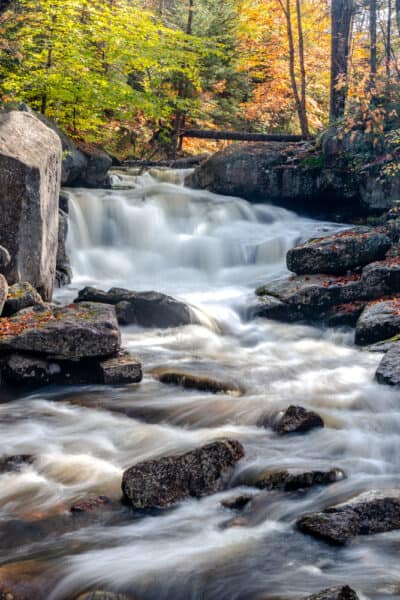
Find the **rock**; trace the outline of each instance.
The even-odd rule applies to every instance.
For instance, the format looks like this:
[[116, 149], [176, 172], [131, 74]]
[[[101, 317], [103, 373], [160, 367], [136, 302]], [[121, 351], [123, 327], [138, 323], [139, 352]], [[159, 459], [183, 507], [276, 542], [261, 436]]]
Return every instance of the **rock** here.
[[103, 187], [111, 187], [111, 184], [108, 172], [112, 165], [112, 159], [107, 153], [102, 150], [92, 147], [85, 146], [84, 152], [87, 162], [86, 168], [80, 175], [78, 179], [75, 183], [75, 185], [80, 185], [84, 187], [96, 188]]
[[212, 376], [205, 375], [201, 373], [191, 373], [180, 370], [178, 371], [170, 369], [161, 369], [153, 371], [153, 375], [162, 383], [167, 384], [179, 385], [187, 389], [193, 389], [201, 391], [210, 392], [215, 394], [219, 393], [223, 393], [235, 396], [240, 396], [243, 392], [242, 388], [236, 382], [230, 381], [225, 381], [217, 379]]
[[356, 325], [355, 342], [358, 345], [363, 346], [386, 340], [400, 334], [400, 297], [368, 303], [358, 320]]
[[1, 312], [2, 317], [6, 317], [11, 316], [23, 309], [43, 305], [43, 300], [38, 292], [27, 282], [15, 284], [9, 287], [6, 301], [4, 307], [2, 314]]
[[57, 364], [49, 362], [36, 356], [23, 355], [13, 353], [6, 357], [2, 361], [2, 375], [4, 379], [8, 384], [20, 387], [32, 388], [50, 384], [53, 380], [56, 374], [61, 373], [61, 368]]
[[292, 433], [304, 433], [316, 428], [324, 428], [324, 421], [317, 413], [307, 410], [300, 406], [295, 406], [291, 405], [281, 417], [277, 419], [273, 425], [273, 429], [280, 435], [284, 435]]
[[79, 500], [72, 505], [69, 512], [77, 514], [98, 512], [104, 510], [111, 510], [113, 506], [112, 500], [106, 496], [97, 496], [99, 497], [89, 498]]
[[379, 383], [395, 386], [400, 386], [400, 345], [397, 344], [390, 348], [383, 358], [376, 372], [376, 378]]
[[261, 290], [257, 290], [260, 294], [258, 298], [248, 307], [246, 317], [250, 319], [257, 318], [263, 318], [290, 323], [307, 319], [306, 311], [302, 311], [301, 306], [283, 301], [273, 296], [268, 295], [268, 285], [261, 289], [264, 290], [266, 291], [266, 295], [261, 295]]
[[281, 490], [287, 492], [307, 489], [317, 485], [329, 485], [345, 478], [344, 472], [336, 468], [328, 471], [313, 470], [304, 472], [298, 469], [288, 469], [267, 471], [257, 476], [253, 484], [260, 489], [273, 490]]
[[397, 491], [394, 496], [386, 496], [381, 492], [368, 492], [349, 502], [328, 508], [321, 512], [307, 515], [298, 520], [297, 525], [302, 532], [336, 545], [344, 545], [358, 535], [368, 535], [392, 531], [400, 528], [400, 498]]
[[359, 600], [357, 593], [348, 586], [333, 588], [326, 589], [316, 594], [307, 597], [305, 600]]
[[39, 561], [32, 560], [13, 563], [9, 563], [0, 567], [0, 596], [1, 600], [47, 600], [54, 586], [54, 578], [50, 576], [47, 565]]
[[391, 240], [384, 234], [374, 230], [360, 227], [335, 234], [327, 237], [311, 240], [288, 251], [287, 256], [287, 268], [299, 275], [325, 273], [339, 275], [384, 258], [391, 245]]
[[60, 210], [67, 215], [69, 214], [69, 210], [70, 194], [64, 190], [60, 190], [59, 201], [59, 210]]
[[11, 261], [11, 257], [7, 249], [2, 246], [0, 246], [0, 273], [4, 274], [6, 271]]
[[68, 231], [68, 215], [59, 208], [59, 219], [58, 244], [56, 266], [56, 284], [59, 288], [72, 282], [72, 273], [70, 261], [66, 247]]
[[225, 500], [220, 503], [225, 508], [232, 510], [241, 510], [244, 508], [252, 501], [253, 497], [252, 495], [245, 495], [245, 494], [240, 496]]
[[400, 258], [388, 258], [383, 261], [373, 262], [364, 268], [362, 274], [362, 279], [363, 285], [367, 286], [370, 290], [374, 288], [378, 290], [380, 295], [390, 295], [400, 292]]
[[9, 456], [0, 459], [0, 473], [3, 474], [8, 472], [12, 472], [19, 471], [25, 466], [29, 466], [33, 463], [35, 459], [33, 455], [25, 454]]
[[117, 357], [112, 357], [102, 361], [99, 364], [101, 375], [101, 382], [107, 385], [117, 384], [116, 385], [136, 383], [140, 382], [143, 378], [142, 365], [138, 359], [127, 354], [120, 353]]
[[330, 308], [319, 315], [319, 320], [325, 325], [329, 327], [355, 327], [358, 320], [366, 305], [366, 301], [354, 301], [354, 302], [337, 305]]
[[2, 314], [7, 299], [9, 287], [7, 282], [4, 276], [0, 274], [0, 315]]
[[116, 306], [118, 322], [123, 325], [127, 325], [134, 324], [143, 327], [169, 328], [193, 324], [200, 324], [201, 322], [193, 308], [187, 304], [171, 297], [157, 292], [135, 292], [123, 289], [113, 288], [106, 292], [88, 287], [80, 291], [76, 302], [86, 301], [95, 302], [105, 302]]
[[38, 291], [45, 300], [51, 300], [55, 275], [58, 232], [58, 200], [60, 188], [61, 168], [61, 145], [57, 136], [34, 116], [24, 112], [13, 111], [0, 113], [0, 244], [7, 248], [11, 256], [11, 262], [7, 269], [7, 280], [12, 284], [27, 280]]
[[188, 497], [200, 497], [220, 491], [224, 486], [224, 477], [234, 465], [238, 461], [245, 455], [242, 445], [236, 440], [224, 440], [211, 443], [181, 455], [169, 456], [140, 463], [126, 470], [123, 475], [122, 486], [124, 498], [136, 509], [164, 508]]
[[113, 355], [120, 350], [121, 342], [121, 337], [115, 313], [114, 308], [108, 305], [92, 303], [82, 303], [78, 305], [74, 304], [64, 307], [27, 309], [10, 318], [0, 318], [0, 352], [26, 352], [64, 360], [87, 359], [93, 357], [105, 357]]

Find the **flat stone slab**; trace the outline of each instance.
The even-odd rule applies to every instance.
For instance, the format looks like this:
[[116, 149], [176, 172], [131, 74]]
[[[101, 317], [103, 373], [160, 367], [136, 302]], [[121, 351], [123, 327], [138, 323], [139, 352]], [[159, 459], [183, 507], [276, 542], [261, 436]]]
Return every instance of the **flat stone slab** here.
[[383, 358], [376, 372], [376, 378], [379, 383], [394, 386], [400, 386], [400, 344], [398, 344], [392, 346], [387, 352]]
[[224, 486], [223, 476], [244, 456], [244, 449], [238, 441], [232, 440], [225, 440], [211, 443], [181, 455], [169, 456], [140, 463], [126, 470], [123, 475], [122, 489], [125, 500], [135, 509], [147, 509], [168, 507], [183, 499], [191, 497], [200, 497], [220, 491]]
[[362, 312], [356, 324], [355, 341], [356, 344], [362, 346], [373, 344], [380, 341], [389, 340], [400, 333], [400, 297], [395, 297], [369, 303]]
[[297, 526], [302, 532], [335, 545], [344, 545], [359, 535], [368, 535], [382, 533], [400, 529], [400, 490], [392, 491], [386, 494], [382, 492], [368, 492], [359, 496], [351, 501], [328, 508], [321, 512], [312, 513], [301, 518], [297, 521]]
[[0, 319], [0, 352], [19, 351], [65, 360], [74, 360], [98, 357], [105, 357], [116, 354], [121, 348], [121, 336], [114, 308], [108, 305], [92, 303], [80, 303], [58, 308], [46, 306], [23, 310], [13, 317]]
[[392, 243], [389, 237], [383, 233], [366, 228], [356, 228], [325, 237], [311, 240], [292, 249], [287, 254], [287, 265], [288, 269], [300, 275], [324, 273], [333, 274], [344, 274], [359, 267], [384, 258]]
[[138, 292], [117, 288], [112, 288], [107, 292], [95, 288], [87, 287], [80, 291], [76, 302], [88, 301], [93, 302], [100, 302], [115, 305], [118, 321], [122, 325], [137, 325], [143, 327], [169, 328], [202, 323], [193, 307], [177, 299], [155, 291]]

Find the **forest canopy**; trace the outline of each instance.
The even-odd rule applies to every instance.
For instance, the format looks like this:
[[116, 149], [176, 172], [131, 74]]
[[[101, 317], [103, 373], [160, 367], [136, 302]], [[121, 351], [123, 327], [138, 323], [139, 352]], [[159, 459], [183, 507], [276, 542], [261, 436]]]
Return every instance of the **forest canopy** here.
[[[0, 82], [2, 103], [24, 103], [53, 119], [75, 139], [102, 144], [120, 156], [164, 157], [179, 150], [179, 132], [186, 127], [272, 133], [300, 133], [305, 137], [317, 134], [333, 120], [348, 118], [351, 123], [362, 121], [365, 127], [380, 129], [385, 120], [396, 119], [399, 102], [399, 42], [400, 4], [398, 0], [183, 0], [2, 0], [0, 4]], [[184, 148], [189, 153], [201, 150], [203, 142], [187, 140]]]

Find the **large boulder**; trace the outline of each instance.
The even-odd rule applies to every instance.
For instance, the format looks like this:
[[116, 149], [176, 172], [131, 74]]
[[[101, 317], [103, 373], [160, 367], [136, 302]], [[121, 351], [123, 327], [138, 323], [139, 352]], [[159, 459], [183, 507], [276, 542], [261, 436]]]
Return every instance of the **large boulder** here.
[[52, 297], [56, 265], [56, 259], [58, 240], [58, 201], [61, 177], [61, 145], [58, 136], [31, 114], [17, 111], [0, 112], [0, 243], [7, 248], [11, 256], [11, 262], [7, 269], [7, 278], [10, 284], [26, 281], [35, 287], [46, 301]]
[[288, 269], [300, 275], [309, 274], [327, 273], [339, 275], [384, 258], [392, 243], [390, 239], [383, 233], [367, 228], [356, 228], [327, 237], [311, 240], [292, 249], [287, 254], [287, 263]]
[[93, 288], [87, 287], [80, 291], [76, 302], [88, 301], [93, 302], [101, 302], [115, 305], [119, 324], [128, 325], [132, 324], [144, 327], [168, 328], [201, 323], [196, 311], [189, 305], [172, 297], [154, 291], [144, 292], [136, 292], [117, 288], [113, 288], [106, 292]]
[[345, 544], [358, 535], [368, 535], [386, 532], [400, 529], [400, 497], [398, 491], [388, 494], [381, 492], [368, 492], [359, 496], [351, 501], [328, 508], [321, 512], [307, 515], [299, 519], [297, 523], [298, 527], [302, 532], [336, 545], [341, 545]]
[[200, 497], [214, 493], [223, 489], [224, 483], [223, 477], [244, 455], [243, 447], [238, 441], [232, 440], [212, 442], [205, 446], [177, 456], [169, 456], [147, 461], [136, 465], [125, 471], [123, 475], [122, 488], [125, 500], [136, 509], [162, 508], [170, 506], [181, 500], [191, 497]]
[[108, 305], [91, 303], [83, 303], [59, 308], [46, 306], [22, 310], [14, 317], [0, 319], [0, 352], [24, 352], [57, 358], [64, 360], [75, 360], [114, 355], [120, 350], [121, 342], [121, 337], [114, 308]]
[[367, 305], [361, 314], [356, 324], [355, 341], [357, 345], [363, 346], [372, 344], [379, 341], [388, 340], [393, 337], [400, 334], [400, 297], [396, 297], [372, 302]]

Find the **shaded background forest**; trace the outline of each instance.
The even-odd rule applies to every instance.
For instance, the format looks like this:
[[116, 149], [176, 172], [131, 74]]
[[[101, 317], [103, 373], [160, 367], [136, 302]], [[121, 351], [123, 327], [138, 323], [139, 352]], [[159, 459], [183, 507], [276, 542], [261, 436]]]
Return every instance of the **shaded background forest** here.
[[[362, 126], [368, 131], [381, 131], [388, 123], [396, 125], [400, 106], [399, 30], [400, 0], [284, 0], [114, 0], [0, 0], [0, 74], [1, 100], [4, 104], [24, 102], [53, 119], [76, 140], [101, 145], [121, 158], [164, 158], [183, 152], [190, 154], [216, 149], [218, 142], [186, 139], [181, 147], [178, 133], [186, 127], [272, 133], [301, 133], [304, 137], [317, 134], [333, 120], [342, 120], [344, 127]], [[336, 35], [335, 58], [331, 61], [332, 33]], [[334, 92], [330, 94], [331, 80]]]

